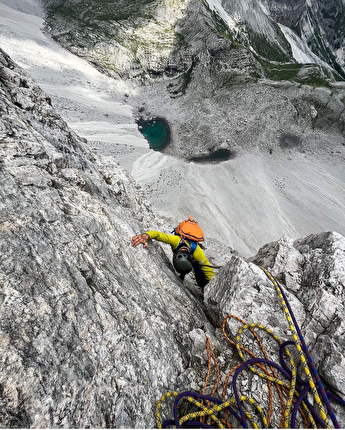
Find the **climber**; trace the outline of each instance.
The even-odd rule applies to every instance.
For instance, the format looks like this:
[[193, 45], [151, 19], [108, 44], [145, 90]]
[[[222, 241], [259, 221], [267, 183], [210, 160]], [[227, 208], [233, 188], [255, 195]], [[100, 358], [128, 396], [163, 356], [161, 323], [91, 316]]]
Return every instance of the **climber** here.
[[202, 290], [215, 274], [212, 267], [206, 257], [202, 248], [198, 242], [203, 240], [203, 233], [196, 221], [191, 218], [182, 222], [177, 226], [172, 234], [168, 234], [153, 230], [140, 234], [136, 235], [132, 237], [132, 246], [136, 247], [141, 243], [145, 249], [148, 244], [148, 240], [154, 239], [171, 245], [173, 252], [173, 263], [175, 270], [180, 274], [180, 278], [183, 282], [185, 275], [193, 270], [197, 283]]

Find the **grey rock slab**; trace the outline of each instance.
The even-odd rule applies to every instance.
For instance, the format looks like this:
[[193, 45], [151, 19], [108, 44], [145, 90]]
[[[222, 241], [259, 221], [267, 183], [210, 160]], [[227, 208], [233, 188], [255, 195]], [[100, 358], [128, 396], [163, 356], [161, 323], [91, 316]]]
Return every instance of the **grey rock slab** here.
[[[281, 281], [287, 278], [286, 293], [322, 376], [332, 388], [343, 392], [344, 332], [343, 328], [344, 238], [337, 233], [328, 232], [294, 241], [286, 237], [264, 247], [248, 262], [229, 249], [224, 250], [223, 267], [206, 288], [203, 302], [191, 277], [183, 285], [172, 270], [169, 250], [163, 245], [151, 243], [147, 249], [130, 247], [131, 236], [150, 228], [168, 230], [168, 221], [159, 218], [142, 191], [126, 171], [109, 157], [98, 157], [87, 149], [86, 142], [73, 133], [54, 110], [49, 99], [33, 80], [4, 53], [0, 50], [0, 196], [0, 383], [2, 395], [0, 402], [0, 424], [4, 427], [103, 427], [152, 428], [155, 424], [155, 407], [160, 396], [169, 390], [203, 389], [209, 359], [202, 345], [209, 336], [220, 367], [220, 381], [224, 383], [228, 370], [239, 361], [235, 350], [223, 339], [222, 319], [230, 313], [250, 323], [257, 322], [269, 327], [285, 340], [289, 333], [274, 286], [257, 264], [265, 265]], [[249, 395], [252, 381], [261, 401], [267, 399], [267, 388], [250, 373], [240, 384], [244, 393]], [[206, 387], [211, 392], [214, 374]], [[269, 346], [269, 352], [275, 355], [273, 347]]]
[[[121, 167], [107, 159], [98, 159], [86, 149], [85, 142], [72, 132], [51, 107], [45, 95], [24, 71], [15, 65], [5, 53], [1, 52], [1, 129], [7, 133], [2, 137], [0, 150], [1, 202], [0, 206], [1, 288], [0, 304], [1, 356], [0, 382], [2, 390], [0, 421], [4, 427], [153, 427], [155, 402], [168, 388], [176, 388], [176, 379], [189, 365], [191, 340], [189, 332], [200, 327], [211, 327], [200, 306], [176, 279], [164, 253], [154, 247], [147, 251], [130, 248], [131, 235], [149, 225], [157, 225], [157, 218], [136, 184]], [[25, 79], [25, 92], [21, 92], [17, 84]], [[21, 94], [21, 100], [11, 97], [14, 93]]]

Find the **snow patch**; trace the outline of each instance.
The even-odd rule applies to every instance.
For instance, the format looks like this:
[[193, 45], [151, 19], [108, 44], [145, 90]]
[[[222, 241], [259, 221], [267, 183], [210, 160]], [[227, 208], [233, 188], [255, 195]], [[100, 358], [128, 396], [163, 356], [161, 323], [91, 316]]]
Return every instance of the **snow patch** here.
[[289, 43], [291, 47], [294, 59], [299, 63], [303, 64], [312, 63], [322, 63], [327, 66], [327, 64], [322, 62], [302, 41], [291, 29], [279, 23], [279, 26], [285, 37]]
[[228, 26], [230, 30], [235, 31], [238, 26], [239, 17], [235, 15], [232, 17], [226, 12], [222, 6], [220, 1], [218, 0], [207, 0], [207, 2], [211, 10], [217, 13], [220, 17]]

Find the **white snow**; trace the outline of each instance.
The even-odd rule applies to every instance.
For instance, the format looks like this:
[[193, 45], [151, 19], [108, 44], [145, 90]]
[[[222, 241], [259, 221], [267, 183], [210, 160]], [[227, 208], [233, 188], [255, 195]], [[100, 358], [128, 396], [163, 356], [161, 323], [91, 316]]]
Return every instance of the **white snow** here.
[[316, 63], [324, 65], [326, 67], [328, 67], [327, 63], [324, 62], [311, 51], [291, 29], [281, 24], [278, 24], [284, 35], [291, 47], [293, 56], [295, 60], [299, 63], [303, 64], [310, 63]]
[[207, 0], [207, 2], [211, 10], [215, 11], [228, 26], [231, 30], [235, 30], [236, 28], [236, 23], [237, 17], [231, 17], [225, 10], [222, 5], [220, 0]]
[[[296, 238], [323, 231], [333, 230], [345, 235], [345, 174], [342, 165], [336, 163], [336, 158], [328, 160], [299, 153], [290, 160], [272, 157], [269, 164], [261, 158], [259, 153], [243, 154], [232, 160], [218, 164], [205, 164], [187, 163], [180, 159], [152, 151], [136, 126], [130, 96], [137, 93], [134, 85], [104, 76], [88, 63], [60, 47], [43, 30], [42, 18], [21, 11], [36, 13], [36, 0], [17, 0], [12, 2], [0, 0], [0, 26], [1, 46], [16, 62], [27, 70], [37, 82], [52, 98], [53, 105], [73, 129], [88, 140], [91, 148], [111, 156], [126, 168], [147, 192], [154, 206], [173, 228], [179, 220], [193, 214], [204, 229], [207, 239], [215, 239], [231, 246], [246, 257], [254, 255], [260, 246], [286, 235]], [[299, 50], [296, 40], [284, 29], [294, 50], [295, 59], [307, 61], [308, 57]], [[210, 4], [229, 22], [230, 17], [222, 10], [220, 1], [210, 0]]]

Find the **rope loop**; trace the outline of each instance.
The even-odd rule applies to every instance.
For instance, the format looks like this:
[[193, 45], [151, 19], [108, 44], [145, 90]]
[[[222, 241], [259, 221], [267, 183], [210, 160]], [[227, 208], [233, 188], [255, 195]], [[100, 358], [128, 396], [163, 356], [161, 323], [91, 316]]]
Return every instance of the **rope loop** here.
[[[224, 337], [236, 350], [241, 361], [226, 374], [220, 398], [217, 397], [220, 379], [220, 370], [209, 336], [205, 344], [208, 360], [208, 367], [202, 392], [186, 391], [181, 392], [171, 391], [162, 396], [156, 407], [156, 423], [158, 428], [174, 427], [215, 428], [269, 428], [273, 427], [286, 428], [325, 428], [331, 428], [329, 416], [335, 428], [340, 428], [330, 403], [329, 398], [345, 407], [345, 401], [333, 393], [326, 393], [286, 296], [280, 284], [267, 270], [261, 267], [276, 289], [293, 338], [283, 342], [271, 329], [260, 324], [247, 323], [234, 315], [228, 315], [224, 318], [222, 328]], [[244, 377], [251, 380], [257, 378], [261, 386], [261, 400], [265, 403], [261, 406], [256, 397], [256, 390], [250, 395], [241, 394], [239, 386]], [[167, 405], [173, 403], [173, 419], [162, 420], [161, 412], [163, 404]], [[228, 333], [231, 321], [237, 321], [241, 325], [233, 339]], [[205, 394], [210, 384], [211, 373], [214, 381], [213, 388], [210, 395]], [[306, 379], [298, 375], [297, 365], [301, 363]], [[255, 352], [244, 345], [245, 339], [252, 345]], [[264, 347], [263, 339], [269, 344], [270, 355]], [[276, 351], [272, 351], [272, 341], [276, 346]], [[273, 408], [281, 412], [273, 415]], [[299, 357], [299, 363], [294, 362], [295, 356]], [[185, 414], [186, 408], [191, 412]], [[292, 354], [293, 350], [299, 354]]]

